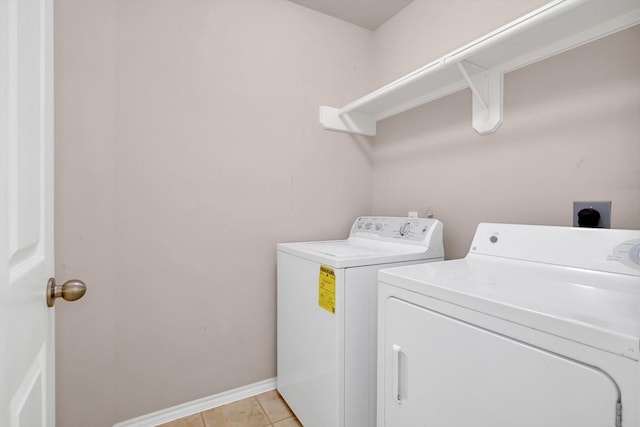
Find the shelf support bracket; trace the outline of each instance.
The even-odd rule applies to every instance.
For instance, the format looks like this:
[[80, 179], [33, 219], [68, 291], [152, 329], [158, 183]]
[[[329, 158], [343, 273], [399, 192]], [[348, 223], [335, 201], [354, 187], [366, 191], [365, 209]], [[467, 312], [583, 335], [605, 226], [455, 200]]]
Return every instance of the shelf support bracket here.
[[320, 121], [324, 128], [328, 130], [371, 136], [376, 136], [376, 120], [372, 117], [366, 114], [354, 112], [344, 113], [341, 109], [325, 106], [320, 106]]
[[486, 134], [495, 132], [502, 122], [503, 116], [503, 73], [495, 69], [487, 69], [467, 61], [461, 61], [457, 63], [458, 68], [469, 87], [472, 92], [472, 127], [480, 134]]

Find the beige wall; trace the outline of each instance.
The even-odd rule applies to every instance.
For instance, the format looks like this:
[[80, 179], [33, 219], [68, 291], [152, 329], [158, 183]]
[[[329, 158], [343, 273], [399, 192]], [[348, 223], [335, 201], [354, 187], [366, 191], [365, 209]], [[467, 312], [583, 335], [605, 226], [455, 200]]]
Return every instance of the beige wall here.
[[[447, 258], [458, 258], [466, 254], [478, 222], [501, 222], [572, 226], [572, 204], [574, 200], [612, 200], [612, 225], [617, 228], [640, 228], [640, 25], [626, 31], [507, 74], [504, 83], [504, 122], [495, 134], [480, 136], [471, 128], [471, 93], [467, 90], [378, 123], [378, 132], [374, 144], [373, 193], [373, 214], [400, 215], [410, 209], [424, 213], [429, 207], [445, 226], [445, 249]], [[435, 39], [438, 46], [454, 37], [461, 45], [460, 34], [473, 26], [472, 35], [484, 20], [496, 24], [495, 15], [470, 6], [479, 2], [418, 1], [413, 3], [375, 34], [379, 62], [393, 56], [392, 65], [381, 70], [385, 78], [396, 78], [395, 72], [406, 73], [419, 62], [427, 63], [446, 52], [426, 42]], [[454, 16], [458, 25], [418, 26], [416, 21], [428, 15], [442, 17], [436, 21], [451, 24]], [[525, 12], [543, 2], [497, 2]], [[411, 38], [424, 40], [430, 57], [420, 43], [404, 43], [402, 53], [393, 52], [393, 41], [405, 41]], [[503, 7], [491, 9], [508, 17], [510, 13]]]
[[115, 292], [118, 281], [115, 260], [119, 243], [116, 239], [115, 136], [115, 60], [116, 56], [115, 35], [116, 7], [112, 1], [67, 1], [55, 0], [54, 6], [55, 192], [55, 269], [58, 282], [78, 277], [88, 283], [89, 289], [83, 300], [73, 304], [56, 304], [56, 362], [57, 426], [109, 426], [114, 420], [115, 335], [123, 333], [114, 329], [118, 314]]
[[549, 2], [544, 0], [416, 0], [375, 31], [372, 37], [374, 53], [373, 59], [375, 72], [371, 76], [374, 89], [409, 73], [482, 36], [532, 11]]
[[320, 103], [347, 102], [365, 88], [370, 58], [370, 32], [282, 0], [205, 1], [55, 0], [56, 38], [56, 273], [59, 278], [79, 277], [87, 281], [88, 293], [81, 303], [57, 306], [58, 426], [103, 426], [275, 376], [275, 248], [276, 242], [344, 237], [356, 216], [371, 211], [371, 148], [368, 140], [322, 130], [317, 120]]
[[480, 136], [471, 128], [470, 93], [462, 92], [379, 123], [374, 144], [363, 138], [320, 130], [317, 106], [343, 104], [540, 5], [544, 1], [416, 1], [374, 34], [282, 0], [145, 0], [55, 0], [56, 167], [56, 273], [60, 281], [73, 276], [87, 280], [89, 291], [80, 303], [57, 306], [57, 419], [59, 427], [102, 426], [275, 376], [275, 244], [280, 241], [343, 238], [355, 216], [366, 213], [397, 215], [430, 207], [445, 224], [447, 257], [463, 256], [479, 220], [569, 225], [572, 200], [597, 199], [612, 200], [614, 226], [640, 228], [639, 114], [638, 28], [512, 73], [505, 78], [505, 122], [496, 135]]

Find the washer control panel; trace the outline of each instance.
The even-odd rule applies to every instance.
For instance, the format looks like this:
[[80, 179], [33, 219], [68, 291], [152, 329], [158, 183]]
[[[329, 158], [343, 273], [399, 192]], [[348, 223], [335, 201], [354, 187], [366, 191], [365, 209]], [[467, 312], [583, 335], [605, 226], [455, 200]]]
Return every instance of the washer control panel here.
[[406, 241], [423, 242], [429, 238], [431, 229], [441, 223], [436, 219], [400, 217], [359, 217], [355, 222], [352, 227], [350, 235], [356, 237], [362, 237], [383, 240], [396, 239]]

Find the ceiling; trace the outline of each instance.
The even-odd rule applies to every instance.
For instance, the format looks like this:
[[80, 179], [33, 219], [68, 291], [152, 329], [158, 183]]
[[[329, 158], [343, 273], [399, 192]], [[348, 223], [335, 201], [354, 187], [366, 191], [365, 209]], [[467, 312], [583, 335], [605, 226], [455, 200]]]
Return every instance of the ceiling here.
[[388, 20], [414, 0], [288, 0], [290, 1], [320, 12], [354, 24], [373, 31]]

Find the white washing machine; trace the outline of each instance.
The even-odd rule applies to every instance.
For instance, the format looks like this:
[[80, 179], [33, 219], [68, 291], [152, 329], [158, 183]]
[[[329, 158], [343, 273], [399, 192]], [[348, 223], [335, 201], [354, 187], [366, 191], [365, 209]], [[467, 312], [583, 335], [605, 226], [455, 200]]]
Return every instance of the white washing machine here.
[[378, 427], [640, 427], [640, 231], [492, 224], [481, 224], [477, 229], [468, 255], [463, 259], [383, 270], [379, 274], [379, 318]]
[[355, 221], [348, 240], [278, 244], [277, 249], [277, 389], [305, 427], [370, 427], [375, 424], [376, 378], [377, 274], [380, 268], [443, 260], [442, 223], [435, 219], [378, 217], [361, 217]]

